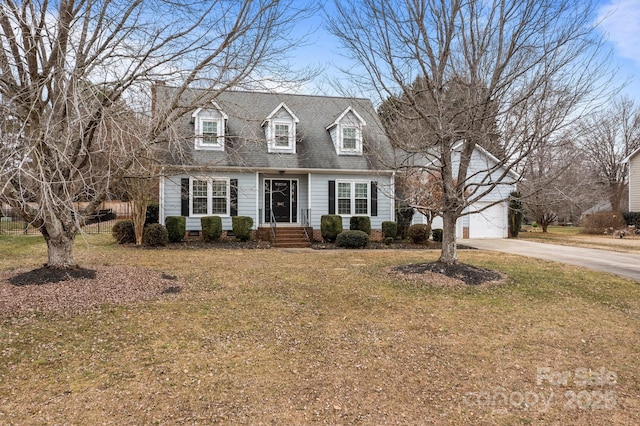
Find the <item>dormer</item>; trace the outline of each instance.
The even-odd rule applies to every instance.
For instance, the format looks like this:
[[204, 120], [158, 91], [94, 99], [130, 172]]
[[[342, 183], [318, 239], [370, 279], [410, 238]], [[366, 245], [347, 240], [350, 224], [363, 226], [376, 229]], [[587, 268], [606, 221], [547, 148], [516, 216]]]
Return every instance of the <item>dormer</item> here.
[[195, 150], [207, 150], [224, 151], [225, 141], [225, 133], [226, 121], [228, 117], [216, 102], [211, 102], [211, 106], [203, 108], [198, 108], [192, 115], [192, 123], [194, 124]]
[[366, 124], [363, 118], [350, 106], [332, 123], [326, 128], [330, 133], [337, 155], [362, 155], [363, 151], [362, 134], [362, 129]]
[[285, 103], [280, 103], [266, 118], [262, 123], [265, 133], [269, 153], [296, 153], [296, 125], [299, 121], [295, 114], [287, 107]]

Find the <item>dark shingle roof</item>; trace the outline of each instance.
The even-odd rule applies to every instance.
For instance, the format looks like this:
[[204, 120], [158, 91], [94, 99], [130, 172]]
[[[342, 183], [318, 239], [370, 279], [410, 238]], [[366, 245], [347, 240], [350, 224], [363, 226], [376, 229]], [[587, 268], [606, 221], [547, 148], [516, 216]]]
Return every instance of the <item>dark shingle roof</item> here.
[[[176, 166], [185, 165], [268, 169], [379, 170], [388, 169], [382, 165], [380, 158], [391, 159], [392, 150], [371, 101], [366, 99], [256, 92], [227, 91], [220, 94], [215, 101], [228, 116], [225, 151], [194, 150], [194, 131], [191, 114], [198, 107], [211, 107], [210, 103], [197, 105], [187, 114], [180, 119], [176, 129], [183, 138], [183, 155], [173, 155], [169, 163]], [[262, 123], [269, 114], [283, 102], [299, 119], [296, 128], [297, 154], [269, 153]], [[350, 105], [367, 122], [363, 130], [364, 156], [337, 155], [329, 131], [325, 129], [334, 122]], [[158, 100], [162, 99], [162, 90], [175, 90], [170, 87], [160, 86], [158, 92]]]

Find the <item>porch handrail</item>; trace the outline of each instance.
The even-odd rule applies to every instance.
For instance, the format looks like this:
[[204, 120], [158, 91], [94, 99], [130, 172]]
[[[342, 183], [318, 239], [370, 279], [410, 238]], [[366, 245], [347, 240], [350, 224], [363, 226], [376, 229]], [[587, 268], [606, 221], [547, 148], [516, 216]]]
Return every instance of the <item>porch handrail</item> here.
[[276, 221], [275, 216], [272, 209], [270, 209], [270, 226], [273, 242], [275, 245], [276, 241]]
[[310, 227], [310, 209], [301, 209], [301, 220], [304, 232], [306, 239], [310, 242], [312, 242], [311, 238], [308, 232], [308, 228]]

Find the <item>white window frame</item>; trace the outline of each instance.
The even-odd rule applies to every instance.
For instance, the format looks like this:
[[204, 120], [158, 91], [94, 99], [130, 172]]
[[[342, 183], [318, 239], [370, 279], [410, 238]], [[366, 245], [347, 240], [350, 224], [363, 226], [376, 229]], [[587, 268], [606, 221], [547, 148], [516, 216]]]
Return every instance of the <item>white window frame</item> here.
[[[222, 118], [197, 117], [195, 123], [195, 144], [197, 150], [217, 150], [221, 151], [224, 150], [224, 119]], [[205, 136], [203, 131], [204, 123], [211, 122], [216, 123], [216, 135], [214, 143], [209, 142], [205, 142]]]
[[[219, 105], [213, 102], [212, 107], [200, 108], [193, 112], [192, 117], [192, 121], [194, 125], [194, 134], [195, 150], [205, 150], [224, 151], [225, 143], [225, 123], [228, 116], [220, 109]], [[212, 122], [216, 123], [216, 131], [215, 142], [205, 142], [204, 132], [203, 131], [204, 123], [208, 122]]]
[[[272, 120], [269, 125], [269, 152], [291, 153], [295, 153], [295, 122], [292, 120], [281, 120]], [[276, 130], [278, 126], [287, 126], [288, 131], [287, 138], [287, 145], [280, 145], [277, 143], [278, 137]]]
[[[328, 132], [329, 130], [337, 155], [353, 156], [359, 156], [363, 155], [363, 128], [366, 124], [365, 120], [358, 114], [356, 110], [350, 106], [332, 123], [325, 128]], [[355, 129], [355, 147], [345, 147], [344, 141], [346, 129]]]
[[[273, 123], [273, 144], [275, 149], [291, 149], [292, 145], [292, 126], [290, 122], [277, 121]], [[286, 126], [287, 130], [286, 138], [288, 144], [284, 145], [278, 143], [279, 138], [283, 136], [278, 134], [278, 127], [283, 127], [281, 126]]]
[[[360, 153], [362, 144], [361, 137], [361, 130], [356, 126], [352, 126], [346, 125], [341, 127], [341, 131], [340, 136], [341, 140], [340, 144], [342, 153], [343, 152], [356, 153]], [[355, 143], [353, 148], [345, 147], [345, 130], [353, 130], [355, 134], [353, 138]]]
[[[371, 181], [355, 180], [336, 180], [335, 197], [335, 210], [338, 215], [347, 217], [356, 216], [370, 216], [371, 208]], [[366, 213], [356, 213], [356, 184], [365, 184], [367, 189], [367, 196]], [[350, 199], [350, 206], [349, 213], [341, 213], [339, 203], [340, 199], [347, 199], [340, 197], [340, 184], [348, 184], [350, 188], [349, 201]]]
[[[200, 130], [201, 128], [200, 134], [202, 139], [200, 143], [204, 146], [219, 145], [220, 143], [218, 139], [219, 131], [219, 120], [211, 119], [206, 119], [202, 118], [204, 119], [200, 119]], [[215, 125], [215, 133], [205, 133], [205, 124], [210, 123]], [[205, 140], [210, 137], [214, 140], [209, 142]], [[207, 136], [211, 134], [212, 136]]]
[[[191, 217], [200, 217], [216, 215], [217, 216], [226, 217], [230, 216], [231, 189], [230, 186], [230, 178], [226, 178], [196, 177], [190, 177], [189, 194], [189, 212]], [[193, 207], [194, 203], [193, 186], [196, 181], [207, 182], [207, 194], [206, 198], [207, 208], [207, 213], [194, 213]], [[213, 186], [214, 182], [224, 182], [226, 186], [226, 213], [219, 213], [213, 212]]]

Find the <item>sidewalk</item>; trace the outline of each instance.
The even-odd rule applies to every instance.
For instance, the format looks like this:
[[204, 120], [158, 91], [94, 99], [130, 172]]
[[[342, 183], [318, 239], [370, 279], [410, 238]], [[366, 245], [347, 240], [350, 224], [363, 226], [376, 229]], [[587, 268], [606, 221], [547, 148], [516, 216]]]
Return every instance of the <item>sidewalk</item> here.
[[558, 245], [513, 239], [466, 239], [457, 241], [464, 245], [483, 250], [489, 250], [519, 255], [546, 260], [565, 263], [614, 274], [640, 281], [640, 255], [616, 252], [598, 249], [592, 249]]

